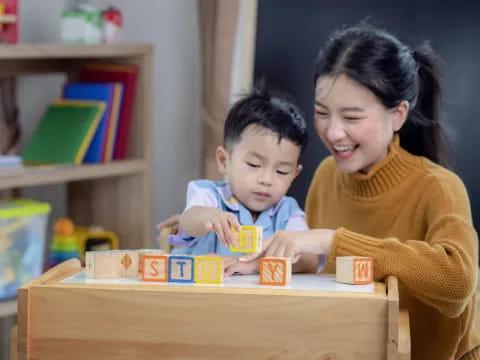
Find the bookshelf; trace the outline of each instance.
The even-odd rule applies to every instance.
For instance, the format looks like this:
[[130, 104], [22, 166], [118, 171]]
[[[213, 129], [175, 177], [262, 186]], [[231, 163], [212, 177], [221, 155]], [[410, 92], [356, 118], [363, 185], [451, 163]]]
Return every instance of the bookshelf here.
[[[139, 66], [135, 104], [133, 108], [127, 158], [102, 164], [48, 166], [0, 172], [0, 190], [29, 187], [50, 184], [66, 183], [68, 216], [72, 218], [75, 223], [83, 225], [97, 224], [118, 234], [121, 248], [146, 248], [152, 246], [153, 221], [153, 101], [152, 68], [153, 46], [148, 44], [87, 45], [42, 44], [21, 44], [17, 45], [0, 45], [0, 78], [15, 77], [37, 74], [64, 73], [70, 81], [75, 81], [83, 63], [89, 61], [105, 61], [117, 63], [133, 63]], [[40, 116], [31, 119], [32, 123], [39, 121]], [[18, 103], [20, 110], [28, 104]]]

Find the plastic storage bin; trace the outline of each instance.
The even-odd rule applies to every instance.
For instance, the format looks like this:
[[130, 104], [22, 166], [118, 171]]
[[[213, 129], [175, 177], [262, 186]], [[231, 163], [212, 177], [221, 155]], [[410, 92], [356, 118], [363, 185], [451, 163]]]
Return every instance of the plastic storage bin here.
[[17, 289], [26, 282], [39, 276], [42, 272], [43, 266], [46, 229], [50, 208], [50, 204], [24, 199], [18, 200], [0, 201], [0, 301], [17, 296]]

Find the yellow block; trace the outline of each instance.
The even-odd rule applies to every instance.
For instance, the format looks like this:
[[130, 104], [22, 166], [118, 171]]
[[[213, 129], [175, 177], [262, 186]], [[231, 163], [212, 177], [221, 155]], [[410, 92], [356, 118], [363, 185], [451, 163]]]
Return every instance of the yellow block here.
[[222, 258], [218, 256], [196, 256], [194, 260], [194, 283], [213, 284], [219, 284], [223, 282], [223, 265]]

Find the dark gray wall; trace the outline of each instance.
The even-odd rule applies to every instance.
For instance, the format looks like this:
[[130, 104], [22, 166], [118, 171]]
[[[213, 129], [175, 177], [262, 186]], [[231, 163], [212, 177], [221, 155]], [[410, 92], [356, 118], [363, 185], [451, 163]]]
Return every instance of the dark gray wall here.
[[308, 186], [317, 165], [327, 154], [313, 129], [313, 85], [314, 63], [319, 49], [325, 42], [330, 32], [345, 25], [353, 25], [368, 17], [374, 25], [385, 28], [406, 43], [414, 47], [428, 39], [443, 61], [443, 68], [447, 93], [445, 111], [449, 133], [453, 149], [453, 170], [465, 181], [471, 200], [474, 220], [477, 230], [480, 225], [480, 170], [478, 164], [480, 157], [480, 119], [477, 112], [480, 104], [480, 24], [478, 17], [480, 10], [480, 1], [460, 2], [447, 2], [432, 0], [401, 1], [365, 0], [361, 1], [259, 0], [255, 71], [255, 78], [264, 77], [270, 85], [292, 94], [305, 113], [309, 122], [310, 142], [304, 158], [304, 170], [289, 191], [303, 206]]

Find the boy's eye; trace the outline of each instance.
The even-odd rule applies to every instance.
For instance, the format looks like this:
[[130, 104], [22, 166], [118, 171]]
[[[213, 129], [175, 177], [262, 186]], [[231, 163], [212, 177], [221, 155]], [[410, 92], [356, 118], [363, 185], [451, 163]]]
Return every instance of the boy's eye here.
[[290, 173], [288, 172], [277, 170], [277, 173], [281, 175], [287, 175]]
[[328, 115], [329, 114], [325, 112], [321, 112], [317, 111], [315, 113], [316, 116], [320, 117], [324, 118], [322, 117], [327, 117]]
[[260, 165], [248, 162], [245, 163], [250, 167], [255, 168], [259, 168], [260, 166]]
[[360, 120], [362, 119], [361, 117], [345, 116], [344, 118], [347, 120], [352, 121], [356, 120]]

